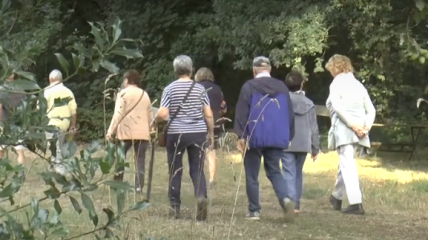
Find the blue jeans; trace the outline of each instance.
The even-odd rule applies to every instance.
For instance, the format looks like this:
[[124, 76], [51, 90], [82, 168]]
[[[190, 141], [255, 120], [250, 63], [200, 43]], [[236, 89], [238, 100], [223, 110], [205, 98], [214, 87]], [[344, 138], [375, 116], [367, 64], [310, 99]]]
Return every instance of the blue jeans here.
[[249, 205], [249, 211], [252, 212], [260, 211], [261, 207], [259, 201], [259, 182], [258, 178], [260, 170], [261, 162], [262, 155], [264, 159], [264, 166], [266, 173], [267, 178], [271, 181], [278, 200], [282, 200], [287, 197], [286, 192], [286, 188], [284, 178], [281, 171], [280, 166], [280, 160], [284, 153], [283, 149], [277, 148], [263, 148], [259, 149], [251, 149], [246, 151], [244, 159], [244, 164], [246, 176], [246, 189]]
[[282, 170], [284, 175], [286, 188], [286, 193], [295, 204], [295, 208], [300, 211], [300, 202], [302, 194], [303, 186], [303, 168], [307, 153], [297, 152], [286, 152], [281, 159], [282, 163]]

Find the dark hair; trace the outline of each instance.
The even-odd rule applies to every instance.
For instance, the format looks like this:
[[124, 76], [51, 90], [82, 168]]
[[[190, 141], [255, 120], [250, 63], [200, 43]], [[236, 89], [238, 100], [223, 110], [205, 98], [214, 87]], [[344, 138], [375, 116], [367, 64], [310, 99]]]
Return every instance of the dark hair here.
[[128, 84], [132, 84], [136, 85], [140, 84], [141, 79], [141, 75], [140, 74], [137, 70], [133, 69], [129, 70], [125, 73], [124, 78], [128, 79]]
[[302, 84], [305, 80], [304, 76], [298, 71], [294, 70], [287, 74], [285, 81], [286, 86], [289, 88], [289, 91], [294, 92], [299, 91], [301, 88]]

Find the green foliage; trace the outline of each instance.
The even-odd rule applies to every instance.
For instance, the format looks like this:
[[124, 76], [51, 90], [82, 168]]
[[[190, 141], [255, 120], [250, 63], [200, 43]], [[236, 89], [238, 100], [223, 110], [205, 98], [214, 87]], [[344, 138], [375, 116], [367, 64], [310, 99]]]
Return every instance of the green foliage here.
[[[116, 168], [122, 166], [126, 166], [123, 145], [111, 143], [104, 146], [98, 141], [93, 142], [77, 156], [78, 150], [76, 142], [68, 141], [61, 149], [68, 175], [63, 176], [53, 172], [41, 172], [39, 175], [47, 185], [41, 187], [45, 196], [41, 198], [34, 198], [30, 201], [17, 206], [15, 199], [23, 183], [25, 169], [22, 165], [14, 166], [9, 159], [0, 159], [0, 202], [9, 202], [0, 206], [0, 216], [4, 220], [0, 225], [0, 233], [1, 239], [56, 239], [66, 237], [71, 240], [91, 233], [97, 239], [100, 233], [109, 238], [114, 237], [119, 237], [117, 230], [121, 228], [121, 218], [133, 211], [144, 210], [150, 205], [146, 202], [139, 202], [129, 208], [124, 201], [126, 192], [134, 189], [128, 182], [120, 183], [108, 180], [113, 175]], [[37, 84], [35, 75], [25, 71], [27, 64], [13, 64], [22, 60], [31, 60], [31, 54], [19, 59], [21, 55], [15, 53], [13, 48], [6, 51], [0, 44], [0, 72], [4, 79], [14, 72], [20, 77], [12, 82], [4, 82], [3, 87], [0, 92], [0, 103], [7, 107], [13, 94], [21, 94], [24, 103], [9, 108], [10, 116], [1, 122], [3, 128], [0, 137], [0, 141], [5, 145], [11, 145], [22, 139], [33, 153], [39, 155], [42, 160], [49, 161], [46, 157], [47, 141], [44, 132], [56, 132], [56, 129], [48, 125], [46, 100], [43, 96], [43, 90]], [[121, 20], [116, 20], [109, 33], [101, 23], [88, 23], [91, 27], [91, 33], [95, 43], [91, 45], [76, 44], [70, 60], [60, 53], [54, 53], [66, 76], [64, 82], [82, 74], [93, 72], [117, 73], [121, 70], [114, 62], [116, 56], [128, 59], [141, 58], [143, 54], [137, 49], [129, 48], [139, 41], [122, 37]], [[62, 198], [68, 198], [75, 211], [80, 215], [85, 210], [94, 226], [94, 230], [77, 236], [70, 236], [70, 232], [67, 226], [67, 219], [62, 219], [63, 207], [61, 202]], [[91, 197], [91, 193], [98, 190], [102, 186], [107, 186], [114, 190], [117, 196], [117, 208], [105, 208], [101, 210], [96, 207]], [[55, 106], [67, 104], [71, 99], [55, 99]], [[48, 201], [54, 202], [48, 209], [40, 203]], [[100, 157], [94, 157], [95, 152], [104, 151], [104, 155]], [[3, 1], [2, 10], [8, 8], [8, 1]], [[25, 215], [25, 219], [15, 218], [17, 213]], [[106, 220], [101, 220], [100, 214], [106, 214]]]
[[[428, 4], [426, 0], [401, 1], [339, 0], [318, 1], [310, 0], [269, 0], [261, 2], [251, 0], [244, 2], [235, 0], [197, 1], [193, 0], [177, 1], [167, 0], [153, 1], [104, 1], [102, 6], [91, 1], [79, 1], [73, 4], [51, 0], [33, 1], [4, 1], [0, 27], [4, 34], [0, 38], [0, 44], [8, 55], [13, 51], [13, 60], [10, 64], [19, 65], [24, 69], [35, 73], [34, 79], [44, 79], [52, 68], [61, 66], [65, 74], [73, 78], [73, 82], [65, 83], [77, 94], [79, 139], [85, 140], [103, 137], [104, 131], [103, 89], [106, 73], [117, 73], [105, 87], [117, 89], [121, 82], [121, 69], [126, 70], [132, 68], [142, 71], [144, 78], [142, 86], [153, 99], [159, 99], [165, 86], [173, 80], [172, 59], [179, 54], [188, 54], [194, 59], [195, 69], [204, 66], [213, 69], [218, 83], [223, 87], [232, 113], [238, 93], [243, 82], [251, 77], [251, 60], [258, 55], [269, 55], [277, 68], [273, 72], [276, 77], [283, 78], [292, 67], [304, 71], [309, 80], [307, 93], [320, 104], [325, 101], [331, 76], [324, 72], [325, 61], [334, 53], [346, 54], [352, 59], [358, 76], [369, 89], [378, 111], [378, 121], [383, 122], [390, 118], [396, 121], [423, 121], [422, 114], [413, 114], [418, 110], [413, 106], [414, 96], [424, 95], [426, 73], [425, 69], [428, 56], [427, 31]], [[105, 102], [105, 110], [108, 121], [114, 107], [113, 102]], [[64, 53], [64, 58], [58, 62], [59, 58], [51, 58], [52, 53]], [[144, 58], [132, 49], [137, 48], [144, 52]], [[82, 67], [87, 66], [88, 56], [92, 57], [89, 69]], [[123, 35], [138, 40], [137, 42], [122, 38]], [[71, 50], [79, 53], [67, 54]], [[72, 75], [76, 68], [81, 69]]]
[[[40, 177], [44, 180], [48, 189], [44, 191], [45, 197], [38, 199], [33, 198], [30, 202], [19, 207], [15, 207], [14, 196], [19, 190], [22, 184], [22, 178], [20, 177], [24, 170], [22, 166], [12, 166], [9, 161], [4, 159], [0, 160], [0, 169], [2, 180], [0, 183], [0, 202], [5, 199], [9, 201], [12, 208], [0, 208], [0, 216], [8, 218], [0, 226], [0, 233], [3, 239], [38, 239], [39, 234], [48, 238], [63, 237], [69, 234], [66, 224], [66, 219], [61, 220], [62, 207], [58, 200], [63, 196], [68, 196], [70, 202], [78, 214], [82, 214], [82, 207], [87, 210], [89, 218], [96, 229], [93, 234], [103, 230], [107, 236], [115, 236], [112, 229], [120, 229], [120, 218], [133, 211], [145, 210], [150, 204], [144, 201], [138, 203], [125, 209], [124, 204], [124, 193], [131, 190], [129, 184], [106, 180], [107, 177], [114, 173], [112, 170], [114, 166], [121, 166], [119, 162], [123, 162], [123, 146], [119, 146], [112, 143], [107, 144], [106, 153], [102, 158], [94, 158], [92, 154], [104, 148], [99, 142], [95, 141], [87, 148], [80, 152], [80, 159], [74, 157], [65, 163], [70, 174], [70, 177], [65, 177], [53, 172], [46, 172], [40, 173]], [[111, 186], [117, 193], [118, 198], [117, 205], [117, 214], [113, 209], [103, 208], [102, 213], [106, 214], [108, 220], [104, 223], [100, 223], [98, 214], [102, 214], [96, 208], [92, 199], [88, 194], [103, 185]], [[25, 211], [27, 218], [21, 222], [17, 221], [13, 216], [13, 212]], [[54, 199], [53, 209], [42, 208], [40, 204], [50, 199]], [[103, 174], [100, 176], [95, 175], [101, 166]]]
[[218, 83], [222, 86], [229, 104], [229, 111], [233, 111], [238, 92], [244, 81], [251, 77], [251, 60], [258, 55], [269, 55], [277, 68], [273, 72], [278, 78], [284, 78], [286, 73], [292, 68], [304, 71], [309, 80], [307, 93], [319, 104], [325, 103], [331, 76], [323, 70], [325, 61], [335, 53], [348, 55], [352, 59], [358, 77], [368, 88], [377, 110], [377, 122], [393, 121], [410, 123], [424, 121], [423, 114], [414, 107], [415, 96], [426, 94], [427, 85], [423, 80], [427, 77], [425, 68], [428, 56], [427, 33], [428, 2], [424, 0], [415, 0], [407, 2], [397, 0], [387, 1], [355, 0], [357, 1], [331, 0], [322, 2], [311, 0], [279, 0], [255, 1], [219, 0], [208, 2], [162, 0], [141, 2], [135, 1], [110, 1], [106, 13], [107, 17], [106, 22], [113, 22], [117, 16], [125, 21], [123, 32], [144, 42], [142, 48], [145, 54], [145, 61], [129, 63], [128, 68], [138, 67], [146, 74], [144, 86], [152, 98], [159, 98], [163, 89], [173, 78], [171, 61], [176, 55], [185, 53], [192, 57], [196, 68], [203, 66], [213, 69]]

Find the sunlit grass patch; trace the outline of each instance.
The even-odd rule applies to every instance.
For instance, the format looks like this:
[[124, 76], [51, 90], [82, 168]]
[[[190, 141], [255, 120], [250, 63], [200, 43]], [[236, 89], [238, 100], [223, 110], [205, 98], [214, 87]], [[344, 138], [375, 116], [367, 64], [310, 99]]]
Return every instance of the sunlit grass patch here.
[[[144, 239], [151, 237], [173, 239], [227, 239], [230, 229], [230, 239], [237, 240], [268, 239], [303, 239], [327, 239], [350, 240], [364, 239], [375, 240], [381, 239], [398, 240], [426, 239], [426, 228], [428, 201], [428, 179], [423, 167], [411, 168], [412, 164], [392, 163], [381, 159], [371, 160], [358, 159], [358, 167], [360, 172], [366, 216], [344, 216], [330, 208], [328, 198], [333, 188], [338, 168], [338, 155], [334, 152], [321, 154], [317, 161], [313, 163], [309, 154], [304, 168], [304, 189], [302, 203], [303, 212], [296, 221], [285, 228], [280, 208], [271, 184], [261, 168], [260, 180], [260, 202], [262, 206], [262, 220], [256, 223], [245, 220], [247, 209], [247, 200], [243, 167], [241, 154], [235, 152], [229, 155], [226, 151], [218, 151], [218, 167], [217, 183], [213, 189], [207, 192], [211, 201], [209, 223], [199, 224], [194, 221], [196, 203], [192, 183], [188, 173], [188, 164], [184, 164], [183, 180], [181, 192], [182, 196], [182, 220], [173, 220], [168, 217], [168, 204], [167, 187], [169, 179], [165, 151], [156, 151], [152, 193], [151, 200], [152, 204], [147, 210], [139, 212], [122, 222], [123, 230], [133, 239], [137, 239], [138, 233], [143, 233]], [[64, 220], [73, 236], [91, 229], [86, 209], [79, 216], [64, 197], [58, 200], [63, 202]], [[23, 200], [33, 197], [41, 197], [45, 189], [41, 189], [36, 175], [45, 168], [44, 163], [35, 164], [27, 177], [28, 181], [19, 194]], [[100, 212], [102, 207], [116, 206], [116, 198], [114, 192], [109, 199], [107, 188], [100, 188], [91, 196]], [[140, 200], [146, 196], [132, 193], [126, 194], [126, 205], [132, 205], [135, 200]], [[133, 184], [133, 163], [127, 171], [124, 179]], [[132, 162], [132, 153], [126, 158]], [[344, 207], [348, 201], [344, 199]], [[84, 237], [80, 239], [94, 239]], [[147, 167], [149, 159], [147, 154]], [[51, 200], [46, 204], [52, 204]]]

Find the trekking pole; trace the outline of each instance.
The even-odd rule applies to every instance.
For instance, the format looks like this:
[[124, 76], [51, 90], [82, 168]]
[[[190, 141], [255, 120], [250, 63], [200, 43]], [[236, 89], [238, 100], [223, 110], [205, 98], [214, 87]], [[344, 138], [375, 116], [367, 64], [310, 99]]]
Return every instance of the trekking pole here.
[[[155, 148], [157, 136], [157, 129], [156, 129], [154, 137], [151, 137], [151, 154], [149, 166], [148, 181], [147, 188], [147, 192], [146, 199], [149, 203], [150, 200], [152, 184], [153, 176], [154, 160], [155, 152]], [[155, 120], [158, 114], [157, 113], [159, 112], [156, 112], [156, 114], [153, 119], [150, 125], [152, 127], [155, 122]], [[155, 100], [152, 104], [156, 102], [158, 100]]]
[[149, 166], [148, 184], [147, 189], [147, 193], [146, 200], [149, 201], [150, 201], [151, 190], [153, 177], [154, 160], [155, 150], [155, 140], [154, 138], [151, 142], [151, 154]]

